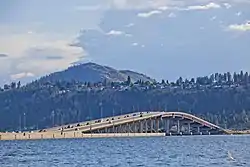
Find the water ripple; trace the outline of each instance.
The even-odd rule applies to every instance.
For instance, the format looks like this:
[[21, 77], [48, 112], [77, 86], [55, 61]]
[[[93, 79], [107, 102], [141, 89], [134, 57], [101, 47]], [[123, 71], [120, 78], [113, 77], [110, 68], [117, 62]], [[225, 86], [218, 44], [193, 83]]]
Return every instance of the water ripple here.
[[[186, 137], [182, 137], [136, 138], [120, 138], [98, 139], [79, 139], [57, 140], [23, 141], [0, 141], [0, 167], [25, 167], [29, 166], [44, 167], [80, 167], [84, 166], [91, 167], [139, 167], [143, 166], [150, 167], [163, 167], [167, 166], [172, 167], [191, 167], [195, 166], [202, 167], [233, 167], [237, 166], [242, 167], [250, 167], [249, 157], [250, 159], [250, 136], [192, 136]], [[228, 151], [232, 155], [233, 159], [228, 157]]]

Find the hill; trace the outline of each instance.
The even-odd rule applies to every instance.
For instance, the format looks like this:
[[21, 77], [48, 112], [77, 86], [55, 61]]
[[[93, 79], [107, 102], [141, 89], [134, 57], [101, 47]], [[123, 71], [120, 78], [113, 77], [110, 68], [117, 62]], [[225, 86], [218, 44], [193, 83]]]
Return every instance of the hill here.
[[[223, 127], [228, 128], [239, 129], [250, 128], [250, 75], [242, 72], [238, 74], [234, 73], [233, 75], [229, 73], [220, 74], [216, 73], [209, 76], [193, 78], [191, 80], [179, 78], [176, 82], [169, 83], [168, 81], [156, 82], [145, 82], [140, 80], [134, 83], [130, 81], [120, 82], [104, 82], [92, 83], [76, 81], [37, 82], [40, 84], [29, 84], [22, 87], [11, 84], [10, 88], [0, 90], [0, 130], [33, 129], [38, 128], [49, 127], [74, 122], [82, 121], [115, 115], [130, 113], [136, 111], [158, 110], [176, 111], [180, 110], [191, 113]], [[126, 71], [126, 75], [135, 73]]]
[[143, 74], [139, 74], [139, 73], [127, 70], [120, 71], [110, 67], [106, 66], [99, 65], [95, 63], [85, 63], [87, 64], [82, 64], [73, 66], [63, 71], [53, 73], [47, 76], [41, 78], [38, 82], [43, 82], [41, 83], [50, 82], [64, 81], [69, 82], [73, 81], [82, 82], [89, 82], [94, 83], [107, 81], [108, 82], [123, 82], [127, 80], [128, 76], [130, 76], [132, 81], [134, 82], [138, 80], [153, 82], [154, 80], [147, 76]]

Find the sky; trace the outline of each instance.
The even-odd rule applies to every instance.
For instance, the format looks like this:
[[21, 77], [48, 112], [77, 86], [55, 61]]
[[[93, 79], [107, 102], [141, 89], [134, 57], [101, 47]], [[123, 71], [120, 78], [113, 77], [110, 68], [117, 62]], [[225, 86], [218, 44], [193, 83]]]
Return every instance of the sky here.
[[90, 61], [120, 69], [128, 69], [147, 74], [153, 78], [174, 80], [181, 76], [185, 78], [208, 75], [215, 72], [238, 72], [242, 70], [250, 72], [250, 56], [249, 52], [250, 42], [250, 0], [219, 0], [215, 1], [205, 0], [89, 0], [52, 0], [35, 1], [25, 0], [0, 1], [0, 85], [14, 81], [28, 82], [35, 79], [53, 72], [62, 70], [74, 64], [83, 63]]

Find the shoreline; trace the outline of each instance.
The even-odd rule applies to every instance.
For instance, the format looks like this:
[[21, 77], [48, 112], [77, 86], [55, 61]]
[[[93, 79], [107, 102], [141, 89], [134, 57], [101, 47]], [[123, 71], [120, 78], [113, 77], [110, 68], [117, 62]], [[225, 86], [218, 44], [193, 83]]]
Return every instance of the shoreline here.
[[0, 141], [23, 140], [36, 140], [55, 139], [68, 139], [87, 138], [104, 138], [123, 137], [156, 137], [165, 136], [165, 133], [101, 133], [97, 134], [97, 133], [90, 134], [86, 134], [79, 132], [66, 132], [62, 134], [59, 132], [43, 132], [38, 133], [34, 132], [36, 133], [25, 133], [25, 136], [24, 133], [0, 133]]

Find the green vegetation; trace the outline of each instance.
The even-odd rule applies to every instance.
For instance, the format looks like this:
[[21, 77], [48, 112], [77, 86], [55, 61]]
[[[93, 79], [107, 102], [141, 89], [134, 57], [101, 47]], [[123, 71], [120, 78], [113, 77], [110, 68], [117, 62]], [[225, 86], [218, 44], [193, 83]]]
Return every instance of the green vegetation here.
[[39, 80], [22, 87], [19, 83], [12, 83], [3, 87], [0, 92], [0, 130], [34, 129], [47, 127], [98, 118], [101, 118], [101, 110], [104, 117], [109, 116], [130, 113], [136, 111], [155, 110], [182, 111], [191, 113], [226, 128], [239, 129], [243, 129], [250, 128], [250, 76], [246, 73], [232, 74], [229, 73], [221, 74], [213, 74], [209, 76], [194, 78], [189, 80], [180, 78], [175, 82], [164, 81], [151, 83], [150, 81], [145, 82], [140, 80], [133, 83], [130, 78], [123, 82], [108, 82], [106, 81], [94, 83], [87, 82], [67, 81], [40, 82]]

